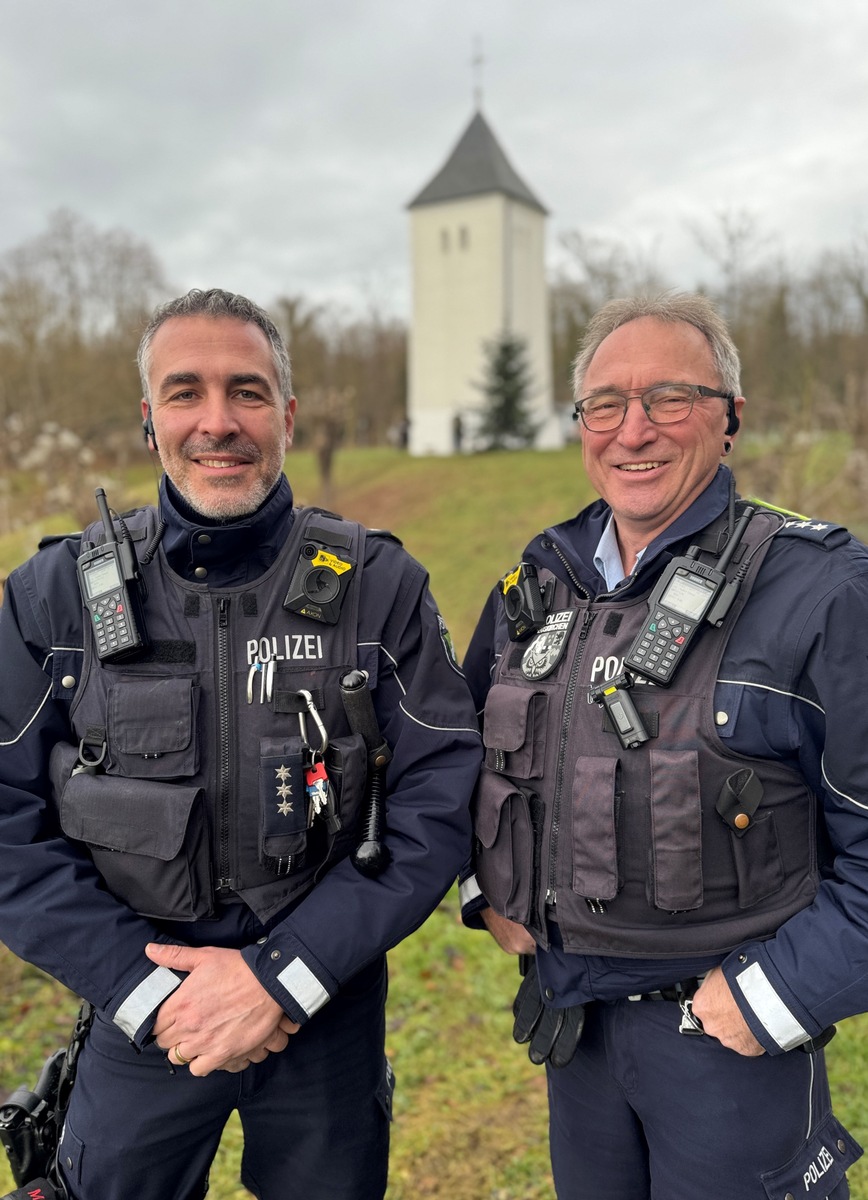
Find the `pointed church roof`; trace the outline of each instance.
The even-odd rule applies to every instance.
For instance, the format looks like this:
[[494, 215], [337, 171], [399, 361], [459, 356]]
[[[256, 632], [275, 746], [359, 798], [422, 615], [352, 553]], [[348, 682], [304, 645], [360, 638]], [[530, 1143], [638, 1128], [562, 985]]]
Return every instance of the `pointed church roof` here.
[[493, 192], [504, 194], [543, 213], [547, 211], [515, 171], [481, 113], [477, 111], [443, 167], [407, 206], [411, 208]]

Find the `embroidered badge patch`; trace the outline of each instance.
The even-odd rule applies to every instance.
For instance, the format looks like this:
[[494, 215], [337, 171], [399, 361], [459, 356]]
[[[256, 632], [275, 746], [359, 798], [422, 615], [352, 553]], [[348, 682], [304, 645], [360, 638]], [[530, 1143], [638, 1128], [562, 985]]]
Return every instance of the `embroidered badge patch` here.
[[541, 679], [551, 674], [557, 667], [565, 651], [570, 630], [577, 614], [577, 609], [547, 614], [545, 624], [528, 647], [521, 660], [521, 669], [524, 676], [531, 680]]
[[438, 611], [437, 616], [438, 625], [441, 639], [448, 658], [454, 666], [458, 667], [458, 662], [452, 638], [448, 628], [441, 614]]

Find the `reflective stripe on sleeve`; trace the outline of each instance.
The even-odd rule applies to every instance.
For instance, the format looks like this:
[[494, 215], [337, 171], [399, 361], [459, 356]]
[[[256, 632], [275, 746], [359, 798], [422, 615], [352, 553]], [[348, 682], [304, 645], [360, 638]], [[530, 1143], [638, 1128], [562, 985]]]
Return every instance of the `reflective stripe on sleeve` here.
[[296, 957], [278, 974], [277, 979], [293, 997], [309, 1017], [325, 1005], [330, 999], [329, 994], [314, 974], [300, 958]]
[[762, 969], [759, 963], [755, 963], [736, 975], [736, 980], [753, 1012], [771, 1037], [785, 1052], [808, 1040], [810, 1035], [802, 1026], [774, 989]]
[[481, 890], [477, 882], [475, 875], [468, 877], [468, 878], [459, 884], [459, 896], [460, 904], [462, 908], [482, 895]]
[[128, 996], [119, 1007], [113, 1021], [132, 1039], [145, 1021], [159, 1006], [182, 982], [179, 976], [165, 966], [156, 967]]

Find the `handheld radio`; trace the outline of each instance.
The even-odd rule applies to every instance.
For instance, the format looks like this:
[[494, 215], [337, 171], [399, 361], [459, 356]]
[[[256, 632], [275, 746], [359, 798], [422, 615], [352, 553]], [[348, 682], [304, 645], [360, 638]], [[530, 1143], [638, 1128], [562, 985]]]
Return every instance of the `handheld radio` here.
[[649, 611], [645, 622], [624, 660], [625, 667], [664, 687], [670, 684], [676, 670], [704, 622], [720, 626], [735, 597], [741, 582], [737, 576], [728, 583], [725, 572], [755, 511], [749, 506], [742, 515], [715, 566], [709, 566], [697, 561], [698, 547], [691, 547], [686, 555], [676, 557], [669, 563], [649, 597]]
[[138, 655], [147, 647], [147, 641], [141, 608], [140, 573], [134, 545], [126, 529], [120, 543], [115, 539], [113, 525], [104, 489], [96, 488], [95, 496], [106, 539], [103, 544], [81, 554], [77, 561], [77, 572], [83, 601], [92, 621], [96, 641], [97, 655], [100, 661], [120, 661]]

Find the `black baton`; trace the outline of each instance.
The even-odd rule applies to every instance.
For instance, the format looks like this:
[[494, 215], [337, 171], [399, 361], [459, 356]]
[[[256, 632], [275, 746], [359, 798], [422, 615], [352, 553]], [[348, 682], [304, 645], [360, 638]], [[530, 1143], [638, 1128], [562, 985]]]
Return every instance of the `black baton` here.
[[379, 729], [366, 673], [356, 669], [345, 674], [340, 682], [341, 695], [350, 729], [362, 737], [367, 751], [368, 773], [367, 807], [364, 816], [361, 841], [351, 855], [352, 864], [362, 874], [373, 877], [381, 873], [391, 862], [391, 853], [383, 841], [384, 821], [385, 768], [393, 756]]

